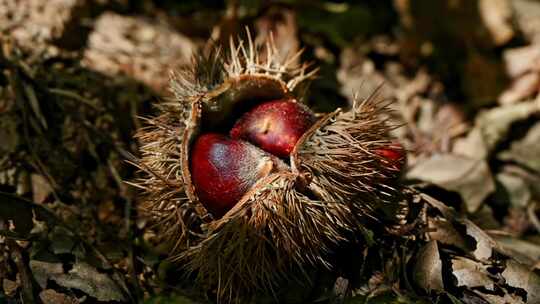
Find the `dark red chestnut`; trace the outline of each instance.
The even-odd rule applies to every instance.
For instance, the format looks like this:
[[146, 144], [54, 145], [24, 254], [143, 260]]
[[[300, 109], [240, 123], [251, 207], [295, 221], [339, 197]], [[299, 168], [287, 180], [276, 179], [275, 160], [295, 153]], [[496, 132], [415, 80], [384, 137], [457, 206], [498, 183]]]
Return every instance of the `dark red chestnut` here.
[[224, 134], [207, 133], [198, 137], [191, 149], [190, 165], [192, 181], [200, 201], [214, 216], [221, 217], [237, 203], [240, 199], [258, 180], [267, 175], [273, 170], [276, 159], [270, 155], [245, 141], [227, 138]]
[[401, 144], [397, 143], [393, 143], [387, 147], [375, 149], [374, 152], [385, 159], [390, 169], [396, 171], [401, 171], [401, 170], [405, 164], [406, 160], [406, 152]]
[[256, 106], [241, 117], [235, 124], [230, 132], [230, 137], [238, 139], [244, 139], [253, 143], [264, 150], [274, 155], [284, 158], [289, 156], [299, 138], [316, 122], [314, 113], [304, 105], [296, 102], [294, 99], [282, 99], [265, 102]]

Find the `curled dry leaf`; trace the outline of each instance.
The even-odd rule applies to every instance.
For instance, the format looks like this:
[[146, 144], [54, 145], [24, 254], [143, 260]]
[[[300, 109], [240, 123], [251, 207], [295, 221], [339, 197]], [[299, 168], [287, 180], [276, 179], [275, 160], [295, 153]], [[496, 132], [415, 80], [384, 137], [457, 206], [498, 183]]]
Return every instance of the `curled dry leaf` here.
[[461, 249], [465, 251], [470, 251], [472, 248], [467, 242], [463, 234], [458, 232], [453, 225], [451, 221], [444, 219], [434, 219], [429, 222], [429, 226], [430, 230], [429, 234], [428, 234], [431, 240], [435, 240], [442, 244], [447, 245], [454, 246]]
[[465, 219], [434, 219], [430, 221], [430, 227], [432, 230], [428, 234], [431, 239], [439, 241], [442, 244], [453, 246], [471, 254], [476, 259], [480, 261], [486, 261], [493, 256], [493, 249], [499, 247], [494, 240], [476, 225], [470, 221]]
[[[466, 303], [516, 303], [538, 303], [538, 282], [540, 278], [537, 274], [513, 259], [509, 253], [492, 238], [470, 221], [459, 217], [452, 209], [431, 197], [421, 194], [428, 204], [440, 212], [440, 216], [434, 216], [431, 220], [428, 234], [432, 241], [438, 243], [438, 252], [431, 248], [432, 259], [438, 254], [440, 261], [436, 263], [442, 265], [441, 273], [443, 277], [450, 275], [454, 278], [443, 280], [445, 290], [447, 291], [457, 287], [462, 291], [452, 294], [458, 296]], [[427, 249], [423, 249], [417, 254], [416, 261], [422, 261], [427, 258], [424, 252]], [[423, 276], [415, 275], [416, 282], [427, 291], [436, 291], [436, 289], [426, 289], [426, 284], [417, 280]], [[428, 244], [423, 248], [430, 248], [434, 246]], [[436, 278], [439, 276], [433, 273], [432, 277]], [[431, 261], [424, 264], [432, 264]]]

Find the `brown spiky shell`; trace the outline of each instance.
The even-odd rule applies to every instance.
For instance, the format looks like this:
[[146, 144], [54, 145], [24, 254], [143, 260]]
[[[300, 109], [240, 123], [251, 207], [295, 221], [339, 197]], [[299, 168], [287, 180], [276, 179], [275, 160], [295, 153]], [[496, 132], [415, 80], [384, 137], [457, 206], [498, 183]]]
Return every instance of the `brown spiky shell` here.
[[265, 58], [258, 58], [258, 48], [248, 39], [247, 45], [231, 43], [228, 56], [216, 49], [210, 55], [197, 57], [190, 68], [175, 73], [170, 84], [176, 98], [158, 104], [162, 115], [148, 120], [148, 125], [137, 133], [141, 146], [141, 158], [137, 165], [145, 174], [136, 183], [145, 193], [143, 209], [145, 214], [154, 221], [160, 241], [169, 244], [171, 259], [186, 270], [197, 275], [199, 283], [215, 292], [220, 300], [228, 302], [260, 291], [269, 292], [280, 282], [312, 266], [332, 268], [332, 263], [329, 257], [337, 245], [363, 229], [364, 222], [377, 219], [379, 210], [392, 209], [394, 188], [385, 182], [395, 173], [385, 165], [385, 160], [373, 152], [378, 148], [388, 146], [392, 141], [389, 134], [391, 127], [385, 120], [387, 109], [375, 95], [357, 101], [351, 109], [346, 111], [340, 109], [325, 115], [300, 139], [292, 153], [289, 166], [258, 181], [229, 212], [219, 219], [213, 218], [198, 200], [191, 179], [189, 164], [190, 145], [202, 131], [215, 127], [230, 119], [241, 105], [286, 97], [302, 100], [302, 86], [317, 72], [306, 65], [294, 65], [300, 53], [281, 61], [271, 41], [265, 45]]

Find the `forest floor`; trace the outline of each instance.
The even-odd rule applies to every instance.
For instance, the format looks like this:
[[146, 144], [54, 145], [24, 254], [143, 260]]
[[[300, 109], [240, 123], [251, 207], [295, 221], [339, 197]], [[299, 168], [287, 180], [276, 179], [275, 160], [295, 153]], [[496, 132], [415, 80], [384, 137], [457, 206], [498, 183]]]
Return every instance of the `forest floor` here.
[[[256, 42], [265, 41], [271, 33], [278, 49], [284, 54], [304, 49], [301, 59], [321, 68], [313, 83], [307, 102], [320, 113], [351, 105], [354, 95], [367, 96], [382, 84], [381, 95], [392, 100], [403, 126], [394, 133], [408, 150], [408, 167], [402, 178], [432, 183], [431, 193], [466, 216], [529, 264], [540, 266], [540, 2], [532, 0], [485, 0], [451, 1], [411, 0], [347, 2], [319, 1], [220, 1], [42, 0], [0, 1], [0, 205], [0, 303], [104, 303], [108, 302], [189, 303], [200, 298], [186, 282], [179, 283], [162, 247], [152, 243], [147, 221], [138, 215], [137, 208], [140, 197], [137, 189], [124, 182], [136, 179], [136, 168], [127, 162], [131, 155], [138, 155], [138, 143], [132, 135], [144, 125], [144, 118], [156, 115], [155, 103], [173, 97], [168, 86], [171, 71], [191, 64], [192, 55], [202, 52], [212, 43], [228, 45], [230, 36], [245, 36], [248, 27]], [[345, 303], [368, 303], [354, 297]], [[318, 303], [331, 301], [323, 296]]]

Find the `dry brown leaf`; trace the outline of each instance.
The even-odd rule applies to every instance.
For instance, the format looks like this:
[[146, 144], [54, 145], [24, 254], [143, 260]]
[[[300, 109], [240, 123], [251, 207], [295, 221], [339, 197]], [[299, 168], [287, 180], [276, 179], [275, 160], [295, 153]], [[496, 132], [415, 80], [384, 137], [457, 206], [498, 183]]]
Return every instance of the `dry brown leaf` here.
[[479, 263], [467, 258], [461, 257], [455, 257], [452, 261], [452, 273], [457, 280], [457, 286], [460, 287], [472, 288], [483, 287], [489, 290], [494, 290], [493, 280], [489, 277], [488, 272], [486, 268], [483, 264]]
[[16, 293], [20, 286], [20, 284], [16, 281], [10, 280], [6, 278], [4, 278], [2, 282], [3, 291], [7, 297], [13, 297]]
[[416, 179], [432, 183], [446, 190], [458, 192], [461, 196], [465, 204], [467, 210], [472, 213], [478, 210], [485, 198], [495, 190], [495, 185], [487, 162], [453, 154], [434, 154], [430, 158], [423, 160], [419, 160], [417, 164], [407, 173], [407, 177], [411, 179]]
[[540, 40], [540, 2], [533, 0], [512, 0], [512, 5], [515, 12], [515, 19], [521, 31], [529, 41], [535, 42]]
[[531, 169], [539, 173], [540, 173], [540, 126], [539, 122], [530, 129], [525, 137], [521, 140], [517, 141], [512, 144], [510, 149], [502, 152], [498, 155], [499, 158], [506, 161], [512, 161], [517, 163], [529, 169]]
[[444, 291], [444, 285], [442, 275], [442, 263], [439, 252], [437, 241], [430, 241], [420, 249], [416, 257], [416, 260], [413, 271], [415, 282], [427, 292], [434, 290], [437, 291]]
[[47, 289], [40, 292], [39, 296], [43, 304], [77, 304], [81, 303], [77, 299], [72, 297], [65, 294], [60, 293], [52, 289]]
[[113, 280], [107, 275], [99, 272], [93, 267], [83, 262], [77, 262], [69, 272], [65, 274], [64, 273], [49, 277], [49, 279], [66, 288], [72, 288], [80, 290], [100, 301], [118, 301], [122, 302], [126, 300], [121, 290]]
[[513, 287], [517, 288], [521, 288], [527, 292], [527, 303], [540, 303], [540, 277], [533, 272], [522, 265], [512, 260], [508, 260], [506, 263], [506, 267], [502, 274], [502, 276], [506, 281], [507, 284]]
[[82, 0], [50, 0], [46, 2], [39, 0], [28, 0], [22, 1], [9, 0], [0, 2], [0, 30], [8, 33], [21, 44], [29, 48], [35, 48], [37, 43], [49, 42], [60, 42], [60, 45], [67, 47], [73, 47], [73, 41], [69, 41], [69, 37], [80, 37], [80, 33], [82, 25], [82, 18], [89, 16], [89, 6], [92, 1]]
[[465, 138], [456, 141], [453, 152], [457, 154], [477, 159], [484, 159], [488, 157], [499, 142], [507, 138], [508, 134], [513, 123], [529, 118], [530, 116], [540, 112], [540, 102], [533, 100], [516, 104], [501, 106], [482, 112], [477, 116], [474, 127]]
[[463, 250], [466, 251], [470, 250], [467, 245], [466, 241], [461, 233], [460, 233], [455, 229], [450, 221], [441, 219], [435, 219], [430, 221], [429, 220], [429, 225], [430, 231], [428, 234], [431, 240], [435, 240], [442, 244], [454, 246]]
[[190, 63], [191, 57], [196, 48], [192, 41], [167, 26], [153, 24], [144, 19], [119, 15], [112, 13], [105, 13], [96, 20], [95, 29], [89, 36], [88, 45], [84, 54], [83, 64], [90, 69], [112, 76], [123, 74], [127, 75], [149, 86], [160, 93], [166, 94], [171, 70]]

